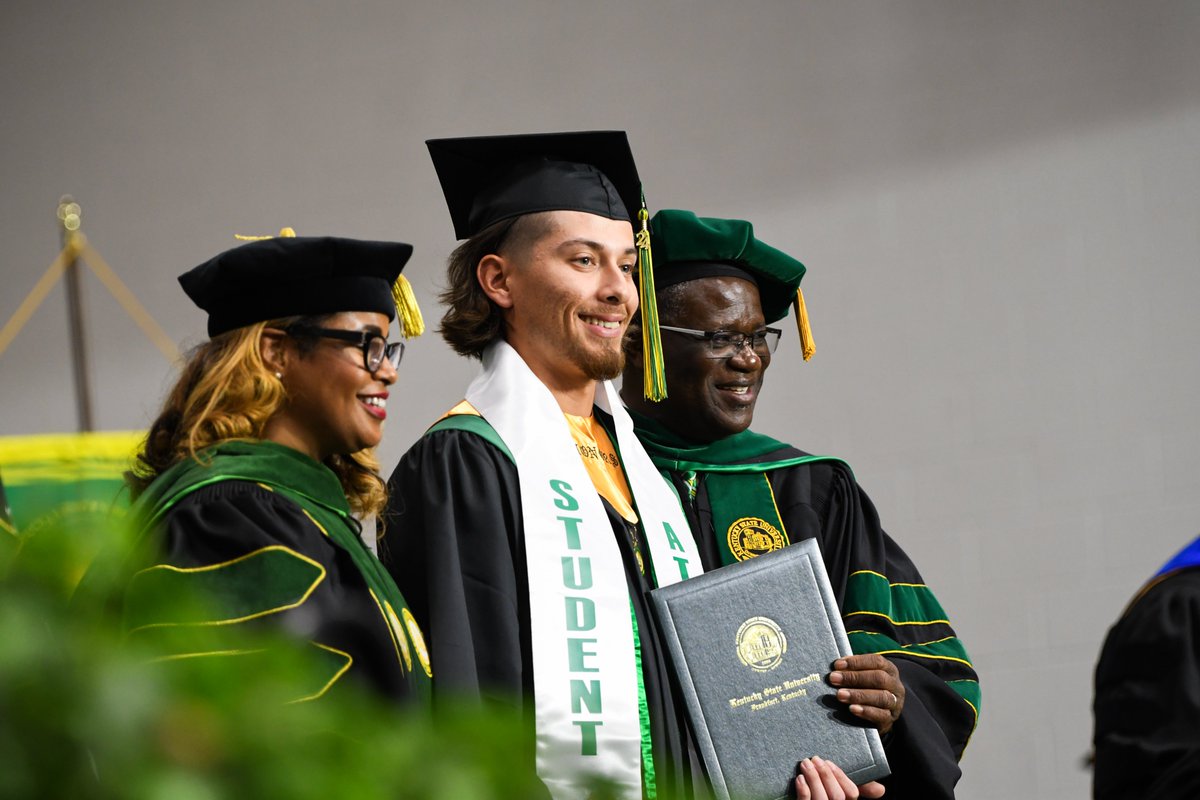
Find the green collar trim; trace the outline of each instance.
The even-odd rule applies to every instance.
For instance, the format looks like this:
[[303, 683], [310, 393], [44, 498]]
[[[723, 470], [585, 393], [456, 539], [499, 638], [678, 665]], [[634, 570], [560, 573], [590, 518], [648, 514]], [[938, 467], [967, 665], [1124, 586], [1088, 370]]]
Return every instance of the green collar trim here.
[[[838, 462], [850, 467], [843, 460], [828, 456], [800, 455], [783, 455], [788, 452], [795, 452], [794, 448], [769, 436], [747, 430], [707, 444], [697, 444], [684, 439], [656, 421], [629, 409], [636, 432], [655, 465], [661, 469], [684, 472], [742, 473], [761, 472], [814, 462]], [[781, 457], [773, 459], [762, 458], [772, 453], [780, 453]]]
[[137, 506], [158, 516], [185, 495], [206, 485], [227, 480], [241, 480], [257, 482], [325, 508], [343, 517], [351, 515], [349, 505], [337, 476], [326, 466], [291, 448], [273, 442], [259, 441], [229, 441], [202, 450], [197, 455], [200, 460], [190, 458], [176, 464], [160, 475], [138, 500]]

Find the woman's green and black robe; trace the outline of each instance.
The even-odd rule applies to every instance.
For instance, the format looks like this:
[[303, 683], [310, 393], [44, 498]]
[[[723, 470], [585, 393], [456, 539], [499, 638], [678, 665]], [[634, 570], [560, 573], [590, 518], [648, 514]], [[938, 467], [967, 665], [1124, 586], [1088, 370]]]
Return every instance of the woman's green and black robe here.
[[[263, 623], [279, 626], [310, 651], [317, 665], [310, 691], [298, 699], [316, 699], [344, 682], [358, 682], [396, 700], [429, 696], [430, 666], [422, 635], [393, 581], [363, 542], [339, 480], [329, 468], [288, 447], [265, 441], [234, 441], [212, 447], [162, 473], [139, 498], [133, 509], [145, 530], [144, 565], [130, 580], [125, 593], [124, 618], [127, 635], [141, 638], [169, 658], [225, 657], [242, 658], [253, 654], [228, 646], [229, 635]], [[161, 602], [161, 597], [194, 596], [204, 600], [199, 606]]]

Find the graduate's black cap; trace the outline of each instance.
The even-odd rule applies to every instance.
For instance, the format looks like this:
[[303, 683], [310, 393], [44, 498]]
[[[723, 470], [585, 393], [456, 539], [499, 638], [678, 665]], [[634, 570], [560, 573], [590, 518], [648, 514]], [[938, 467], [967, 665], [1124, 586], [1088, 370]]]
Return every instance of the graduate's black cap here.
[[[279, 237], [259, 239], [223, 252], [179, 277], [180, 285], [196, 305], [208, 313], [208, 332], [211, 337], [254, 323], [291, 316], [357, 311], [380, 312], [394, 320], [399, 299], [393, 288], [403, 280], [399, 275], [412, 253], [411, 244], [328, 237], [294, 237], [287, 228]], [[405, 336], [418, 335], [417, 331], [405, 330]]]
[[757, 239], [752, 224], [744, 220], [701, 217], [690, 211], [663, 208], [650, 221], [652, 245], [656, 257], [655, 282], [658, 289], [699, 278], [729, 276], [746, 279], [757, 285], [766, 323], [774, 322], [787, 316], [789, 305], [795, 304], [805, 360], [811, 358], [814, 347], [800, 284], [806, 272], [805, 265], [791, 256]]
[[641, 206], [641, 185], [625, 131], [593, 131], [434, 139], [426, 142], [444, 192], [457, 239], [466, 239], [502, 220], [541, 211], [574, 210], [632, 222]]

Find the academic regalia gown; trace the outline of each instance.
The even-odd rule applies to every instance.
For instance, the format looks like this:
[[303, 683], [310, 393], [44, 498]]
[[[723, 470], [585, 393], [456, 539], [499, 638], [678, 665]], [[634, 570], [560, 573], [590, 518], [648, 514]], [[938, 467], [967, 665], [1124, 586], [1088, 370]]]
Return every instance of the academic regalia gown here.
[[[979, 694], [976, 674], [945, 615], [911, 560], [883, 530], [876, 510], [846, 464], [834, 458], [772, 469], [769, 465], [809, 457], [796, 448], [748, 431], [714, 447], [691, 446], [644, 416], [631, 412], [639, 439], [680, 496], [707, 571], [722, 566], [723, 557], [714, 523], [711, 489], [719, 479], [696, 463], [758, 465], [741, 474], [766, 476], [788, 542], [816, 538], [855, 653], [883, 652], [897, 665], [906, 693], [902, 715], [883, 741], [892, 773], [884, 782], [888, 798], [952, 798], [961, 773], [958, 762], [976, 723]], [[748, 507], [741, 515], [754, 516], [757, 510]]]
[[[472, 699], [520, 711], [529, 741], [527, 769], [535, 769], [534, 682], [530, 635], [529, 593], [518, 470], [506, 452], [472, 431], [436, 429], [426, 433], [401, 459], [390, 480], [386, 535], [380, 540], [379, 555], [401, 588], [428, 640], [434, 672], [433, 701]], [[692, 796], [692, 782], [703, 780], [698, 761], [688, 740], [682, 700], [673, 692], [647, 594], [653, 585], [638, 569], [631, 538], [641, 533], [603, 501], [622, 555], [628, 589], [640, 634], [642, 666], [658, 790], [666, 798]], [[594, 413], [612, 433], [611, 419], [597, 408]]]
[[1143, 590], [1108, 633], [1095, 671], [1094, 732], [1095, 759], [1093, 789], [1096, 800], [1137, 797], [1159, 799], [1200, 797], [1200, 566], [1191, 566], [1166, 575]]
[[[163, 473], [141, 496], [133, 510], [148, 526], [146, 545], [152, 567], [138, 571], [125, 592], [125, 625], [130, 636], [161, 636], [163, 632], [185, 632], [159, 644], [174, 651], [221, 650], [208, 635], [218, 636], [228, 626], [272, 624], [313, 645], [310, 652], [321, 660], [316, 690], [321, 696], [343, 682], [357, 682], [396, 700], [427, 697], [429, 691], [428, 660], [419, 632], [393, 582], [359, 538], [359, 530], [336, 475], [325, 466], [292, 449], [270, 442], [229, 442], [203, 451], [204, 465], [188, 460]], [[167, 617], [153, 598], [174, 588], [203, 592], [216, 616], [200, 625]]]

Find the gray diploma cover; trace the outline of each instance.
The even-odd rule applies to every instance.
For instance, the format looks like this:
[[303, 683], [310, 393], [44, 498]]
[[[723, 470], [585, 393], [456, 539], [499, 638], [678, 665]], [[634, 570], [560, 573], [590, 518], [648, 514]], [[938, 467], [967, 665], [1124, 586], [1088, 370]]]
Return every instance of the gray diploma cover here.
[[816, 540], [811, 539], [651, 592], [675, 673], [686, 701], [690, 721], [716, 796], [725, 800], [774, 800], [787, 797], [799, 760], [814, 755], [836, 763], [858, 785], [890, 774], [878, 731], [850, 714], [825, 679], [834, 660], [852, 653]]

